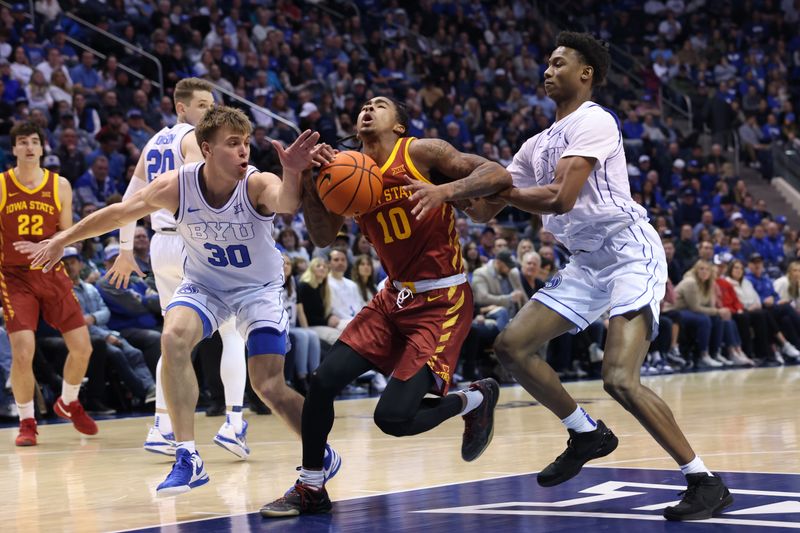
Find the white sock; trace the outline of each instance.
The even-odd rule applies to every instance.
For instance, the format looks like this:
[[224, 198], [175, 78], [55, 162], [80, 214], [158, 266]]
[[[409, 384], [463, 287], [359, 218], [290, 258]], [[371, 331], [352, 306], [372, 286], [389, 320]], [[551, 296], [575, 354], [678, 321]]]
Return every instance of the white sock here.
[[309, 470], [301, 467], [299, 478], [299, 481], [302, 483], [310, 486], [317, 489], [321, 489], [324, 484], [324, 475], [322, 470]]
[[163, 358], [160, 357], [157, 363], [156, 371], [155, 376], [156, 394], [155, 409], [167, 411], [167, 406], [166, 401], [164, 395], [161, 376], [162, 368], [162, 362]]
[[482, 402], [484, 397], [480, 390], [471, 390], [466, 390], [460, 391], [455, 394], [462, 394], [466, 399], [466, 404], [463, 410], [459, 414], [460, 417], [470, 412], [478, 407]]
[[17, 403], [18, 412], [20, 421], [26, 419], [35, 418], [34, 405], [34, 401], [32, 400], [23, 404]]
[[241, 406], [234, 406], [233, 410], [227, 411], [226, 415], [227, 417], [227, 422], [232, 425], [234, 429], [237, 434], [242, 432], [243, 426], [243, 420], [242, 415]]
[[578, 433], [594, 431], [596, 428], [596, 422], [586, 413], [584, 409], [578, 406], [574, 412], [566, 418], [561, 420], [564, 425], [569, 429], [571, 429]]
[[693, 474], [700, 473], [705, 473], [713, 477], [713, 475], [707, 468], [702, 460], [699, 456], [695, 456], [695, 458], [689, 463], [685, 465], [681, 465], [680, 469], [683, 475]]
[[222, 324], [219, 329], [222, 343], [222, 351], [220, 363], [220, 377], [224, 388], [225, 404], [234, 406], [242, 405], [247, 379], [247, 364], [245, 356], [245, 342], [236, 329], [234, 319], [230, 319]]
[[162, 435], [166, 435], [173, 432], [172, 424], [171, 423], [171, 419], [168, 413], [156, 413], [155, 416], [154, 426], [157, 428]]
[[191, 440], [193, 441], [182, 441], [177, 443], [177, 448], [180, 449], [185, 449], [189, 451], [191, 453], [196, 453], [195, 442], [195, 441]]
[[80, 382], [75, 385], [68, 384], [65, 380], [62, 380], [62, 392], [61, 396], [64, 404], [68, 405], [73, 402], [77, 400], [80, 388]]

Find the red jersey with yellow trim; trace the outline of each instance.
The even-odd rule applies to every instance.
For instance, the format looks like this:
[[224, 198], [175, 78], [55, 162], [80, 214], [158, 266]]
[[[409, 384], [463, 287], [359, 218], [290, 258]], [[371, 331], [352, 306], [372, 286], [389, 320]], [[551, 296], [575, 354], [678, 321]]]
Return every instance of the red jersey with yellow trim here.
[[0, 266], [30, 266], [30, 260], [24, 255], [14, 249], [13, 242], [23, 240], [37, 242], [49, 238], [58, 231], [61, 208], [59, 197], [59, 175], [45, 169], [42, 182], [35, 189], [29, 189], [18, 181], [12, 168], [0, 175]]
[[405, 191], [403, 187], [407, 184], [406, 178], [428, 181], [415, 167], [409, 155], [409, 147], [415, 138], [405, 137], [398, 140], [390, 156], [381, 168], [383, 179], [383, 194], [377, 207], [368, 213], [356, 218], [362, 232], [375, 248], [385, 270], [392, 281], [409, 282], [438, 279], [464, 273], [459, 239], [455, 227], [455, 209], [447, 203], [431, 212], [423, 220], [418, 220], [410, 212], [416, 204], [410, 200], [411, 193]]

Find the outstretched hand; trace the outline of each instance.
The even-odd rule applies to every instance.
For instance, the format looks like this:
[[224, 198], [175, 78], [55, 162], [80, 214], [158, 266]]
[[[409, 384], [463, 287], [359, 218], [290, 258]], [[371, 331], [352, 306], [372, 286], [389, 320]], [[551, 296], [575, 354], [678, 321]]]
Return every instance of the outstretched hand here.
[[13, 243], [15, 250], [28, 256], [31, 261], [31, 268], [42, 267], [43, 272], [47, 272], [60, 263], [64, 251], [64, 247], [58, 240], [52, 239], [47, 239], [37, 243], [26, 241], [18, 241]]
[[123, 250], [121, 249], [113, 265], [109, 268], [104, 277], [113, 285], [118, 289], [121, 288], [126, 289], [128, 287], [131, 275], [134, 272], [142, 278], [146, 277], [146, 273], [142, 272], [135, 260], [132, 250]]
[[404, 186], [404, 190], [412, 193], [410, 200], [416, 203], [411, 212], [419, 220], [423, 219], [429, 212], [438, 208], [444, 203], [448, 201], [448, 193], [445, 185], [436, 185], [418, 180], [414, 180], [406, 178], [408, 184]]
[[284, 149], [282, 144], [276, 140], [272, 140], [271, 142], [279, 157], [284, 170], [290, 172], [295, 172], [299, 173], [315, 164], [319, 156], [326, 145], [317, 145], [320, 135], [318, 132], [314, 132], [310, 130], [305, 130], [288, 148]]

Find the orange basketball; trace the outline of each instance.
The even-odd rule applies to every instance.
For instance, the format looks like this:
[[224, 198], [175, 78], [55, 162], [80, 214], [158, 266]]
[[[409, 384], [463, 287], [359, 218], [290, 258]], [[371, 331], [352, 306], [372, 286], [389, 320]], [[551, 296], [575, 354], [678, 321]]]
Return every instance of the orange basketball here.
[[317, 189], [322, 202], [330, 212], [345, 216], [358, 216], [368, 212], [377, 205], [382, 194], [383, 184], [381, 171], [374, 161], [363, 153], [356, 151], [344, 151], [338, 153], [332, 162], [320, 169], [316, 182]]

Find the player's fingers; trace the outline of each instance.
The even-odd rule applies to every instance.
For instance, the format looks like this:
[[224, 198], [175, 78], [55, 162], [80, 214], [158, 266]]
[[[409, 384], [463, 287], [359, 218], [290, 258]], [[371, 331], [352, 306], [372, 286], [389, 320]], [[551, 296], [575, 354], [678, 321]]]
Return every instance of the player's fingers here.
[[277, 140], [272, 139], [271, 143], [281, 159], [284, 157], [285, 151], [281, 142]]
[[[320, 135], [318, 132], [314, 132], [309, 135], [302, 139], [303, 140], [299, 143], [299, 147], [305, 150], [309, 149], [316, 145]], [[297, 140], [300, 141], [300, 139]]]

